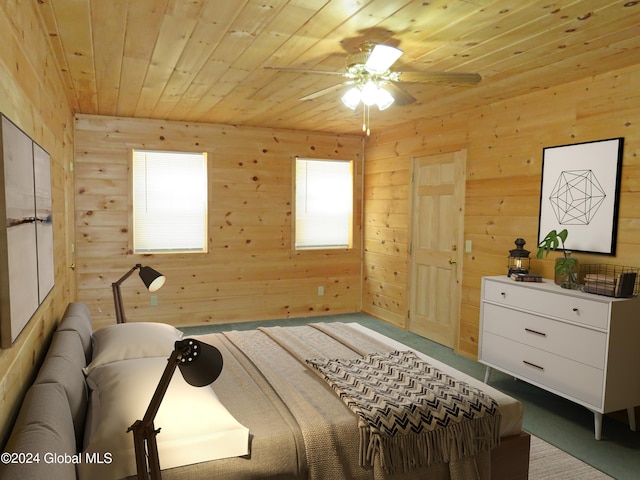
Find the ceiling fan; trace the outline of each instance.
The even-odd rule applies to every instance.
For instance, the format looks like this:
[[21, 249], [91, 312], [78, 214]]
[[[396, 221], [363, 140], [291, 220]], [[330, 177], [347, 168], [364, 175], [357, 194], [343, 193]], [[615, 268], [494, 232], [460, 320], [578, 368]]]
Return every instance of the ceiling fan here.
[[392, 104], [405, 105], [415, 102], [415, 98], [398, 84], [403, 83], [435, 83], [458, 84], [475, 84], [481, 81], [481, 76], [476, 73], [444, 72], [430, 71], [397, 71], [391, 70], [392, 66], [403, 53], [400, 49], [388, 45], [366, 42], [361, 45], [358, 52], [348, 55], [346, 59], [346, 70], [341, 72], [289, 67], [264, 67], [274, 70], [303, 73], [333, 75], [346, 77], [346, 80], [340, 83], [303, 96], [300, 100], [310, 100], [332, 92], [350, 87], [343, 96], [342, 100], [345, 105], [355, 110], [361, 101], [366, 107], [377, 104], [381, 111]]

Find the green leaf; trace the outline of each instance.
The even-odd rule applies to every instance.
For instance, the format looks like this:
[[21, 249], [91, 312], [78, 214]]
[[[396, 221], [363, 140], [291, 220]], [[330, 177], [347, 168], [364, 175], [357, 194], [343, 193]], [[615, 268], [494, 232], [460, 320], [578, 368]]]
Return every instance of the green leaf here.
[[551, 250], [556, 250], [560, 245], [564, 251], [564, 244], [567, 238], [568, 234], [567, 228], [562, 230], [563, 231], [558, 232], [554, 229], [549, 232], [545, 237], [538, 245], [538, 250], [536, 256], [537, 258], [541, 258], [548, 255]]
[[568, 234], [568, 233], [567, 229], [563, 229], [562, 231], [557, 234], [557, 236], [561, 238], [563, 246], [567, 238]]

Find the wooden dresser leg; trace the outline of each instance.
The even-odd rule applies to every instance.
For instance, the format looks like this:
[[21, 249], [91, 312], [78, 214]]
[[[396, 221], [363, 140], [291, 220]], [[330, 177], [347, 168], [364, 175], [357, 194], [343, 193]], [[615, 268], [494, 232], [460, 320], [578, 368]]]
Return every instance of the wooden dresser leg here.
[[630, 407], [628, 408], [627, 409], [628, 417], [630, 428], [632, 431], [636, 431], [635, 407]]

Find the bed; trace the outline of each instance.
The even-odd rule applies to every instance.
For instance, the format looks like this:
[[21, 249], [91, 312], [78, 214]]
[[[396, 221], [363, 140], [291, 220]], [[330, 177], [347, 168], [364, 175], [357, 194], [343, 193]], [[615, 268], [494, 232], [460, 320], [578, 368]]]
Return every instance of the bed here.
[[[308, 480], [363, 479], [386, 480], [483, 478], [525, 480], [528, 474], [529, 435], [522, 431], [522, 405], [517, 401], [468, 376], [361, 325], [319, 322], [299, 327], [271, 327], [198, 336], [198, 340], [214, 345], [223, 355], [224, 367], [220, 376], [210, 387], [191, 388], [176, 371], [155, 421], [163, 478], [167, 480], [222, 478], [226, 480]], [[136, 477], [132, 434], [126, 430], [143, 415], [175, 343], [183, 333], [169, 325], [137, 322], [110, 326], [93, 332], [88, 308], [82, 303], [69, 304], [34, 382], [27, 393], [5, 450], [14, 461], [0, 463], [0, 479], [101, 480]], [[367, 357], [386, 359], [398, 354], [413, 355], [415, 362], [426, 362], [459, 383], [491, 400], [498, 414], [490, 432], [501, 440], [494, 449], [478, 449], [473, 454], [428, 466], [409, 462], [411, 468], [390, 468], [383, 449], [364, 449], [362, 421], [317, 368], [338, 360], [356, 363]], [[38, 455], [39, 462], [25, 461]]]
[[[518, 475], [505, 477], [500, 465], [495, 465], [491, 474], [491, 452], [488, 448], [463, 457], [390, 467], [383, 454], [363, 445], [362, 431], [357, 416], [338, 395], [325, 376], [312, 365], [313, 360], [360, 359], [368, 353], [409, 352], [409, 348], [357, 323], [313, 323], [295, 327], [268, 327], [247, 331], [233, 331], [195, 337], [219, 349], [224, 359], [224, 370], [215, 383], [201, 390], [203, 395], [214, 391], [219, 405], [211, 406], [210, 402], [181, 405], [185, 398], [202, 394], [192, 387], [185, 386], [181, 393], [168, 392], [155, 423], [161, 430], [158, 439], [163, 478], [167, 480], [205, 479], [212, 476], [232, 480], [249, 479], [380, 479], [418, 479], [526, 478], [527, 465], [508, 466]], [[118, 425], [112, 412], [92, 413], [89, 407], [88, 431], [85, 435], [85, 455], [112, 455], [124, 469], [109, 470], [115, 465], [79, 464], [80, 479], [119, 478], [135, 472], [131, 448], [126, 453], [117, 446], [129, 443], [125, 431], [132, 418], [126, 409]], [[499, 437], [505, 440], [500, 448], [494, 450], [495, 463], [500, 463], [499, 451], [513, 441], [521, 452], [518, 458], [528, 460], [528, 438], [521, 433], [522, 407], [519, 402], [423, 354], [411, 351], [421, 360], [467, 384], [480, 388], [497, 404]], [[138, 381], [117, 390], [123, 372], [112, 374], [112, 382], [105, 388], [117, 403], [132, 406], [136, 399], [140, 402], [133, 411], [141, 412], [153, 386], [153, 381], [143, 387]], [[95, 416], [107, 420], [107, 430], [97, 435], [110, 442], [91, 442]], [[113, 362], [109, 367], [126, 369], [126, 373], [141, 377], [157, 378], [122, 362]], [[89, 372], [88, 383], [95, 397], [97, 388]], [[161, 359], [137, 359], [137, 364]], [[105, 369], [99, 365], [93, 372], [101, 372]], [[183, 418], [196, 411], [194, 418]], [[514, 457], [509, 452], [503, 459]]]

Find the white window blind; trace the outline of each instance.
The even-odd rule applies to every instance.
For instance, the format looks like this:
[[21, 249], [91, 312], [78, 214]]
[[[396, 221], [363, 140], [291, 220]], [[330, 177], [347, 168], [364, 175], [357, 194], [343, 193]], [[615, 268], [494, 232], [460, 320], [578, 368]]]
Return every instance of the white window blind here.
[[162, 253], [207, 252], [207, 162], [205, 153], [192, 153], [157, 151], [133, 150], [133, 229], [134, 253]]
[[296, 163], [295, 245], [296, 249], [327, 248], [351, 248], [352, 240], [353, 192], [352, 161], [307, 159], [297, 158]]

